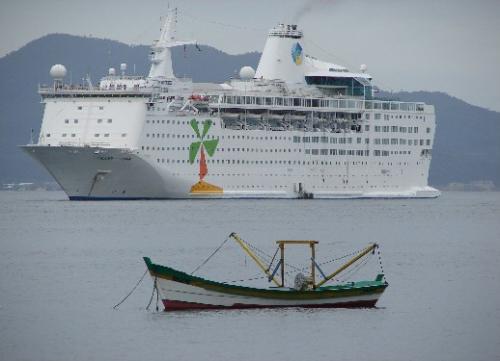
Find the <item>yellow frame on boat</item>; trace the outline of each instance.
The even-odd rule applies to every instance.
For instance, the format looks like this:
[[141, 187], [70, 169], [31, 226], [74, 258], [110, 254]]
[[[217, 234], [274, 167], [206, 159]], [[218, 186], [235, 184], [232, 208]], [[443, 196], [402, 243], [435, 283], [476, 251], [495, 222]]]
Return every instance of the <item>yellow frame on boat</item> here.
[[349, 267], [357, 261], [376, 249], [379, 246], [375, 243], [371, 244], [354, 257], [345, 263], [335, 271], [316, 284], [315, 277], [315, 269], [316, 265], [315, 258], [315, 245], [320, 242], [313, 240], [280, 240], [276, 241], [280, 250], [281, 283], [274, 277], [274, 273], [270, 273], [268, 268], [260, 259], [237, 234], [233, 232], [228, 236], [235, 240], [243, 249], [256, 263], [267, 276], [279, 287], [285, 287], [285, 245], [289, 244], [294, 245], [309, 245], [311, 250], [311, 270], [310, 281], [313, 289], [320, 287], [324, 284], [329, 281]]

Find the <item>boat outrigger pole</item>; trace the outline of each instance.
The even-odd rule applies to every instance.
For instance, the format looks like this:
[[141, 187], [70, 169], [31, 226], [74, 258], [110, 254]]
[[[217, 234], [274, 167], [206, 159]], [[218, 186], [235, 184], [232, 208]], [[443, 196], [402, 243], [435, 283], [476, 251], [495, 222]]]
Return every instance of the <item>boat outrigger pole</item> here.
[[375, 243], [373, 244], [372, 244], [367, 247], [357, 255], [348, 261], [334, 272], [326, 277], [320, 282], [315, 287], [319, 287], [329, 281], [336, 276], [342, 272], [353, 264], [360, 259], [371, 252], [372, 252], [379, 246]]
[[272, 280], [278, 287], [282, 287], [282, 285], [276, 279], [273, 274], [270, 273], [268, 268], [266, 268], [265, 264], [261, 261], [257, 255], [255, 255], [245, 242], [234, 232], [228, 236], [234, 239], [243, 249], [256, 263], [261, 269], [269, 278], [269, 280]]
[[[311, 271], [308, 283], [312, 289], [316, 289], [332, 279], [339, 274], [348, 268], [360, 259], [372, 252], [379, 246], [375, 243], [371, 244], [328, 276], [325, 276], [323, 272], [315, 260], [315, 246], [319, 242], [312, 240], [280, 240], [275, 242], [278, 244], [281, 255], [280, 260], [271, 274], [269, 265], [267, 268], [263, 261], [249, 248], [247, 243], [240, 238], [237, 234], [233, 232], [228, 236], [235, 240], [243, 249], [256, 263], [259, 267], [268, 277], [269, 281], [273, 281], [278, 287], [285, 287], [285, 245], [309, 245], [311, 250]], [[323, 277], [323, 280], [316, 284], [315, 279], [316, 274], [315, 271], [316, 267]], [[281, 283], [275, 277], [275, 276], [279, 268], [281, 271]]]

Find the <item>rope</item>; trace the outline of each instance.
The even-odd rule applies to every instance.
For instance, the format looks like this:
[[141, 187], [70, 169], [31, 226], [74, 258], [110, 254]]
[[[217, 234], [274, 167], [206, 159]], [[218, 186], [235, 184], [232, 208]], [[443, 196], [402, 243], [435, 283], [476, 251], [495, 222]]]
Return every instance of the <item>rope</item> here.
[[356, 265], [350, 270], [345, 275], [345, 276], [342, 280], [342, 282], [344, 282], [348, 280], [349, 278], [353, 276], [370, 261], [372, 257], [370, 255]]
[[381, 247], [377, 247], [377, 251], [378, 259], [381, 271], [382, 276], [383, 274], [383, 278], [387, 283], [387, 280], [385, 276], [385, 272], [384, 271], [381, 257], [380, 248]]
[[275, 252], [273, 256], [267, 269], [268, 272], [271, 268], [277, 254], [279, 250], [279, 247], [278, 247]]
[[155, 284], [154, 286], [156, 290], [156, 310], [158, 313], [159, 309], [159, 293], [157, 288], [156, 277], [155, 279]]
[[359, 253], [364, 250], [364, 248], [359, 250], [358, 250], [349, 254], [347, 254], [343, 256], [336, 258], [331, 259], [327, 261], [325, 261], [321, 263], [318, 264], [321, 265], [322, 265], [334, 262], [348, 257], [353, 256]]
[[120, 302], [113, 306], [113, 309], [115, 309], [120, 306], [123, 302], [125, 302], [130, 295], [136, 290], [139, 285], [143, 280], [148, 271], [147, 268], [146, 270], [142, 276], [132, 289]]
[[232, 280], [221, 282], [224, 283], [230, 283], [241, 282], [255, 280], [262, 279], [266, 279], [269, 277], [267, 276], [258, 276], [260, 277], [255, 277], [244, 279], [236, 280]]
[[[273, 258], [272, 257], [263, 251], [259, 249], [253, 245], [245, 241], [243, 241], [247, 246], [257, 253], [260, 253], [261, 257], [269, 259]], [[300, 272], [302, 271], [302, 269], [289, 263], [285, 262], [285, 265], [290, 268], [294, 269], [295, 271]]]
[[195, 270], [191, 272], [191, 276], [192, 275], [196, 272], [202, 267], [218, 252], [224, 245], [228, 240], [230, 238], [226, 238], [216, 250], [201, 263]]
[[[157, 303], [158, 301], [157, 283], [157, 279], [155, 276], [154, 281], [154, 283], [152, 292], [147, 306], [146, 305], [146, 310], [149, 310], [150, 307], [156, 290], [157, 296]], [[158, 304], [157, 306], [157, 311], [158, 309]]]

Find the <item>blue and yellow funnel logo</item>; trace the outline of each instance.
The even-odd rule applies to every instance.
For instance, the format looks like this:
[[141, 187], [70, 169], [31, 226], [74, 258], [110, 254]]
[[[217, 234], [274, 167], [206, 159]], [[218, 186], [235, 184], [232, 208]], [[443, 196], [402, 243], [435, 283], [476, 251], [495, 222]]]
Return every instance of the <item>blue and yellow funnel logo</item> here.
[[291, 52], [292, 58], [295, 64], [297, 65], [301, 65], [303, 60], [303, 54], [301, 45], [297, 42], [292, 47]]

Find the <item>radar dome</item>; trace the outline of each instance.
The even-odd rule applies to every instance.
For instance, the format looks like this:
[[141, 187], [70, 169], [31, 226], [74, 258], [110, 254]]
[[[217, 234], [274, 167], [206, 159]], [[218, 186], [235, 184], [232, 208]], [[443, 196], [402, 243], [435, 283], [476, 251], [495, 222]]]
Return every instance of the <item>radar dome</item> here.
[[251, 67], [249, 66], [245, 66], [240, 69], [239, 75], [241, 79], [246, 79], [244, 80], [253, 79], [255, 76], [255, 70]]
[[362, 73], [366, 72], [367, 69], [367, 65], [365, 64], [361, 64], [360, 67], [361, 72], [364, 72]]
[[109, 67], [108, 74], [108, 75], [113, 76], [116, 74], [115, 68], [111, 67], [110, 69]]
[[54, 78], [55, 79], [62, 79], [66, 76], [67, 72], [67, 71], [64, 65], [60, 64], [56, 64], [52, 66], [50, 70], [50, 76]]

